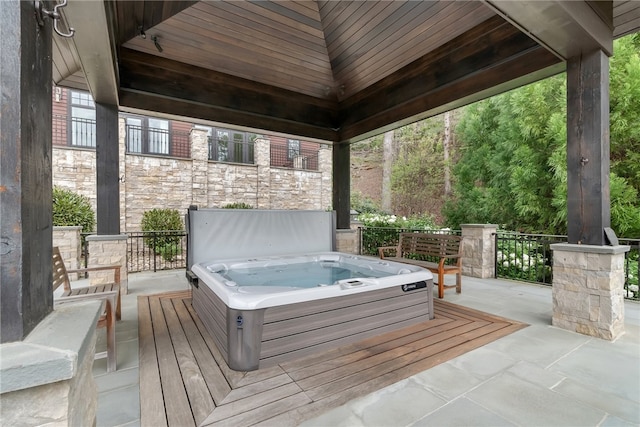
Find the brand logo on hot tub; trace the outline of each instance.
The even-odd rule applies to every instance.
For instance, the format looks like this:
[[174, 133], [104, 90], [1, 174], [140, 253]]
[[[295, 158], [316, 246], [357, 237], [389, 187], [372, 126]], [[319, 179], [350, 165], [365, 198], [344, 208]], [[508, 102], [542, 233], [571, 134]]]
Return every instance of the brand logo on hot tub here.
[[413, 291], [419, 289], [426, 288], [428, 284], [424, 281], [419, 281], [421, 282], [418, 282], [406, 284], [401, 285], [403, 292], [408, 292]]
[[237, 327], [241, 327], [243, 324], [243, 317], [242, 315], [238, 315], [236, 318], [236, 323]]

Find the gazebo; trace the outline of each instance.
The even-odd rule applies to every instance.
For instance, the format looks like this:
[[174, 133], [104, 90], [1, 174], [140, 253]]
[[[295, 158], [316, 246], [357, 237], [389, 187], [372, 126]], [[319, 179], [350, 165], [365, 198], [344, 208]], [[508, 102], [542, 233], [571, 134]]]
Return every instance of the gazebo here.
[[619, 245], [610, 225], [609, 174], [609, 58], [613, 53], [613, 40], [640, 29], [640, 3], [632, 1], [391, 1], [73, 1], [63, 6], [54, 2], [9, 0], [0, 6], [2, 91], [1, 139], [2, 146], [0, 195], [2, 344], [20, 357], [34, 350], [25, 341], [32, 330], [52, 314], [51, 153], [51, 83], [90, 90], [96, 105], [97, 244], [121, 241], [118, 190], [118, 111], [153, 111], [169, 117], [184, 117], [303, 137], [333, 144], [333, 202], [339, 230], [349, 228], [350, 143], [566, 71], [567, 81], [568, 242], [555, 246], [555, 263], [565, 269], [554, 283], [554, 325], [612, 340], [624, 332], [619, 260], [627, 248]]

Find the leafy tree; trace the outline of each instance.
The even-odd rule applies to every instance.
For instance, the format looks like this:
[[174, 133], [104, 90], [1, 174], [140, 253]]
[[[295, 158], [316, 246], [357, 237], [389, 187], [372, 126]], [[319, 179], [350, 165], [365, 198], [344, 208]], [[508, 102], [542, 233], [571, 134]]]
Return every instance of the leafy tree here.
[[409, 216], [425, 212], [432, 213], [440, 211], [439, 201], [444, 191], [445, 186], [444, 165], [444, 140], [445, 130], [443, 116], [439, 116], [423, 120], [396, 130], [396, 135], [399, 145], [399, 155], [393, 167], [392, 176], [393, 199], [394, 211], [399, 214]]

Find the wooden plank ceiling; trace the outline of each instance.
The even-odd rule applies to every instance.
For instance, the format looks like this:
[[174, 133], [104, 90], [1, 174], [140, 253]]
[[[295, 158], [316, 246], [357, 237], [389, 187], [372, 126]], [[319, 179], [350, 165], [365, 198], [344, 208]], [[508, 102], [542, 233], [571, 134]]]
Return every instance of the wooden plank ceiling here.
[[[119, 73], [118, 97], [121, 107], [160, 112], [168, 115], [188, 117], [336, 142], [353, 141], [563, 71], [564, 61], [501, 17], [490, 3], [475, 1], [347, 1], [339, 0], [285, 1], [116, 1], [111, 16]], [[630, 31], [637, 19], [633, 15], [637, 9], [618, 1], [621, 31]], [[59, 77], [74, 74], [73, 56], [59, 50]]]

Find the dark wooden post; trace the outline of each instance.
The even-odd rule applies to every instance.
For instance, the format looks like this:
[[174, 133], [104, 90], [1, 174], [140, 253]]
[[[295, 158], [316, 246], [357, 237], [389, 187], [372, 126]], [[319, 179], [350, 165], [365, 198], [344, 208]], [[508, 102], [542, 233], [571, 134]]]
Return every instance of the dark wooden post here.
[[567, 154], [568, 192], [568, 243], [577, 244], [606, 245], [604, 229], [610, 226], [610, 196], [609, 181], [610, 165], [609, 150], [610, 146], [609, 133], [609, 59], [601, 49], [570, 58], [567, 62]]
[[332, 164], [333, 170], [333, 207], [336, 212], [337, 229], [350, 229], [350, 145], [346, 143], [333, 144], [333, 160]]
[[118, 107], [97, 102], [96, 107], [96, 171], [97, 193], [97, 235], [120, 235], [119, 180], [119, 148], [118, 125]]
[[35, 14], [34, 1], [2, 1], [0, 9], [0, 64], [2, 103], [0, 118], [0, 264], [1, 343], [21, 340], [53, 309], [52, 281], [52, 112], [51, 98], [52, 64], [51, 20], [39, 27]]

